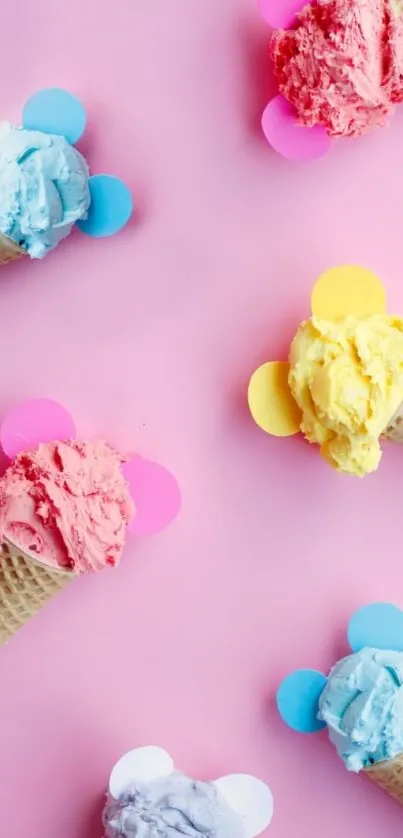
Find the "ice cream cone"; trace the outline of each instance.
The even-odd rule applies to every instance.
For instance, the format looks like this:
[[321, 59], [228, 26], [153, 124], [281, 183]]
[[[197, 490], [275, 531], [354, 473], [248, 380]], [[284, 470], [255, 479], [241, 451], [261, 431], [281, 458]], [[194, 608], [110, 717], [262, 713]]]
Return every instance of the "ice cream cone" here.
[[6, 264], [10, 262], [15, 261], [26, 255], [25, 251], [16, 244], [9, 238], [0, 233], [0, 265]]
[[393, 442], [403, 443], [403, 402], [388, 424], [388, 425], [383, 434], [383, 437]]
[[71, 581], [73, 574], [47, 567], [31, 558], [9, 542], [4, 542], [0, 549], [0, 645], [4, 644], [7, 640], [46, 604], [57, 592], [61, 590]]
[[398, 802], [403, 805], [403, 754], [400, 754], [393, 759], [383, 761], [375, 764], [363, 770], [365, 775], [379, 787], [386, 792]]

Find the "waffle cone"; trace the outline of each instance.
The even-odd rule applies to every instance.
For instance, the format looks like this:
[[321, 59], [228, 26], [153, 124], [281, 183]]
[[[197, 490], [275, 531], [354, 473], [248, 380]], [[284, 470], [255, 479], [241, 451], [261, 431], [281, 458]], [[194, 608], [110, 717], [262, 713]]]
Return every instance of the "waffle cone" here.
[[0, 233], [0, 265], [6, 264], [10, 262], [15, 261], [26, 255], [25, 251], [23, 250], [9, 238]]
[[403, 752], [393, 759], [384, 761], [364, 769], [364, 774], [379, 787], [386, 792], [403, 806]]
[[71, 580], [73, 574], [54, 570], [38, 563], [8, 542], [4, 542], [0, 548], [0, 645], [4, 644], [7, 640], [46, 604], [56, 593], [64, 588]]
[[383, 434], [383, 437], [393, 442], [403, 443], [403, 404], [401, 404], [399, 408], [393, 416]]

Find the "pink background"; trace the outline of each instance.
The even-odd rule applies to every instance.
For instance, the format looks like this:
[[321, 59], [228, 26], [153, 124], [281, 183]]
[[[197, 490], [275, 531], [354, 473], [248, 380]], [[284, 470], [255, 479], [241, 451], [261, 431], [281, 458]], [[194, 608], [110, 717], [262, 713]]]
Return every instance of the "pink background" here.
[[99, 838], [102, 795], [112, 763], [123, 751], [145, 742], [165, 745], [181, 768], [203, 777], [244, 769], [269, 781], [275, 797], [275, 816], [268, 833], [274, 838], [395, 834], [402, 829], [403, 814], [393, 802], [362, 779], [347, 775], [324, 737], [305, 738], [289, 732], [276, 716], [272, 699], [279, 680], [294, 666], [328, 667], [345, 648], [346, 620], [354, 608], [377, 597], [403, 603], [403, 564], [401, 558], [403, 452], [390, 446], [377, 474], [361, 481], [335, 475], [301, 440], [273, 441], [253, 426], [245, 406], [246, 380], [262, 360], [283, 356], [298, 321], [307, 314], [310, 285], [324, 268], [346, 262], [359, 262], [377, 271], [387, 285], [390, 308], [402, 311], [403, 108], [390, 127], [361, 142], [340, 144], [324, 161], [295, 167], [272, 154], [258, 131], [259, 115], [270, 94], [267, 55], [268, 32], [249, 0], [79, 0], [13, 0], [4, 19], [0, 64], [3, 116], [16, 119], [27, 96], [44, 85], [62, 85], [79, 94], [88, 106], [89, 126], [83, 146], [94, 172], [107, 170], [128, 179], [138, 205], [137, 220], [115, 239], [94, 242], [77, 233], [41, 264], [28, 262], [2, 269], [0, 292], [2, 365], [0, 411], [25, 397], [41, 395], [61, 399], [73, 412], [81, 435], [99, 435], [160, 460], [177, 473], [185, 495], [182, 518], [163, 535], [129, 544], [121, 570], [76, 581], [0, 652], [0, 806], [2, 835], [17, 838]]

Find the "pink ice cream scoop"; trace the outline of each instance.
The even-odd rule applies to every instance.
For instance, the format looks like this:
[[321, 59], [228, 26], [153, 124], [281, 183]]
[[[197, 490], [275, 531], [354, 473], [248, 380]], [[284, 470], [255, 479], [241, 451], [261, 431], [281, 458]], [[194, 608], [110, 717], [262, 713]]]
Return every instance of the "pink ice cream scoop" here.
[[5, 643], [76, 576], [118, 565], [125, 546], [132, 536], [142, 536], [160, 532], [178, 516], [181, 505], [181, 493], [175, 477], [163, 466], [136, 453], [123, 456], [106, 441], [81, 441], [76, 439], [76, 428], [72, 415], [60, 404], [52, 400], [38, 398], [23, 402], [11, 409], [0, 423], [0, 445], [9, 465], [0, 481], [0, 646]]
[[289, 29], [277, 29], [272, 35], [271, 54], [280, 92], [295, 110], [299, 124], [310, 127], [321, 125], [330, 137], [357, 137], [387, 123], [395, 105], [403, 100], [403, 15], [399, 0], [318, 0], [318, 2], [304, 7], [297, 15], [293, 26]]
[[162, 466], [137, 455], [122, 456], [107, 441], [77, 441], [74, 420], [62, 405], [46, 399], [35, 399], [21, 404], [12, 409], [0, 426], [0, 444], [11, 463], [0, 481], [0, 543], [8, 542], [28, 556], [54, 569], [62, 569], [78, 574], [118, 566], [129, 533], [143, 535], [159, 532], [171, 523], [179, 513], [181, 500], [179, 487], [173, 475]]
[[30, 451], [19, 454], [0, 481], [0, 539], [6, 539], [50, 566], [69, 569], [76, 573], [101, 570], [109, 565], [114, 567], [119, 563], [125, 542], [127, 525], [135, 513], [128, 486], [121, 470], [122, 457], [106, 442], [90, 442], [66, 441], [45, 443]]

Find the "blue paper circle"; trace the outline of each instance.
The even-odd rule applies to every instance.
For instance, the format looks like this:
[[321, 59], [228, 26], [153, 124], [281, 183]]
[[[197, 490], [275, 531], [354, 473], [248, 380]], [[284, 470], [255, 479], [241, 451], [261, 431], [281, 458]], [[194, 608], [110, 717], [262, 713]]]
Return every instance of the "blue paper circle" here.
[[78, 222], [77, 226], [85, 233], [94, 237], [101, 237], [110, 236], [116, 233], [124, 227], [130, 218], [133, 211], [133, 201], [130, 191], [124, 182], [118, 178], [107, 174], [98, 174], [89, 179], [91, 202], [87, 220]]
[[379, 602], [370, 604], [359, 609], [352, 617], [349, 623], [347, 634], [349, 643], [354, 653], [365, 647], [371, 647], [379, 649], [394, 651], [403, 651], [403, 611], [393, 604]]
[[317, 719], [319, 697], [327, 683], [327, 679], [324, 674], [315, 670], [304, 669], [295, 671], [285, 678], [279, 688], [277, 695], [277, 707], [284, 722], [290, 727], [300, 733], [308, 733], [315, 732], [326, 726], [324, 722]]
[[38, 92], [28, 99], [23, 109], [23, 127], [32, 130], [38, 130], [48, 133], [64, 136], [70, 144], [76, 143], [84, 133], [86, 122], [86, 112], [80, 100], [66, 90], [55, 88], [48, 88]]

